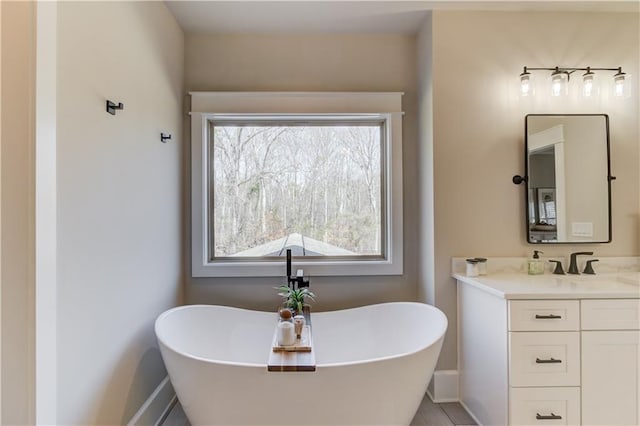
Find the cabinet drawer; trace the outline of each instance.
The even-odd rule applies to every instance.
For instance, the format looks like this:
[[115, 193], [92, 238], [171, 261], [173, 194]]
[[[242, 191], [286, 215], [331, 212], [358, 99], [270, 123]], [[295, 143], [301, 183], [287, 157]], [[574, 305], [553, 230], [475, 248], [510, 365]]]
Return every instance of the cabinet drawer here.
[[605, 299], [601, 300], [582, 300], [581, 312], [582, 330], [635, 330], [640, 329], [640, 299]]
[[509, 375], [510, 385], [515, 387], [532, 386], [580, 386], [580, 332], [509, 332]]
[[513, 300], [509, 302], [509, 331], [576, 331], [580, 329], [579, 300]]
[[509, 425], [580, 425], [580, 393], [579, 388], [571, 387], [559, 387], [557, 388], [511, 388], [509, 402]]

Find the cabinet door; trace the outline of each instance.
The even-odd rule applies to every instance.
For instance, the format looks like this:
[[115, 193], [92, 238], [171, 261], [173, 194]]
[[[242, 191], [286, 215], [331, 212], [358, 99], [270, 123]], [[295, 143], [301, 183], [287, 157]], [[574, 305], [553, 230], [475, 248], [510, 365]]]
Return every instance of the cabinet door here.
[[640, 362], [640, 331], [588, 331], [582, 332], [582, 419], [584, 425], [640, 425], [640, 403], [639, 384]]

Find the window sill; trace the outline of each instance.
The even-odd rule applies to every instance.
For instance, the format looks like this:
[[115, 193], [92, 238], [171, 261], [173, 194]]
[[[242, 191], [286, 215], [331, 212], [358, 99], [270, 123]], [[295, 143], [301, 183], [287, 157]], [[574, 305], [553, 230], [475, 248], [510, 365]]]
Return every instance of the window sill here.
[[[313, 262], [295, 259], [294, 263], [295, 269], [302, 269], [305, 275], [314, 276], [361, 276], [384, 275], [403, 275], [403, 269], [402, 262], [394, 262], [390, 260], [334, 261], [317, 261]], [[192, 263], [192, 277], [268, 277], [285, 275], [285, 259], [281, 261], [241, 262], [212, 262], [200, 264]]]

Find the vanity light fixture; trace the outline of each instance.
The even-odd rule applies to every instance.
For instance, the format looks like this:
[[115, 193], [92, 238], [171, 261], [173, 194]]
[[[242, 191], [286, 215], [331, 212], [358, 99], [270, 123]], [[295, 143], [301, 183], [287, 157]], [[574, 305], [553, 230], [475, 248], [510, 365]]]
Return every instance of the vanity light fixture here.
[[591, 97], [597, 94], [597, 80], [595, 71], [613, 71], [617, 72], [613, 76], [613, 96], [620, 98], [628, 98], [630, 93], [629, 86], [628, 75], [622, 71], [622, 67], [612, 68], [574, 67], [529, 67], [525, 66], [523, 71], [520, 75], [521, 95], [525, 97], [534, 95], [532, 75], [530, 71], [551, 71], [550, 77], [551, 83], [551, 95], [556, 97], [568, 94], [568, 87], [571, 75], [577, 71], [586, 71], [582, 76], [582, 93], [584, 97]]

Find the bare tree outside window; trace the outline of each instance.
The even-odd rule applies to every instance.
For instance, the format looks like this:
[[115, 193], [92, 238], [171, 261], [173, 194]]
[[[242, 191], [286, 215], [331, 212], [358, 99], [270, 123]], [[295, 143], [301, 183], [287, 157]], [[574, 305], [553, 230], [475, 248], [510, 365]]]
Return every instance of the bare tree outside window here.
[[241, 123], [210, 122], [209, 186], [210, 190], [210, 238], [213, 258], [278, 256], [286, 245], [303, 245], [301, 256], [383, 256], [383, 223], [381, 216], [383, 210], [381, 156], [383, 149], [383, 122], [343, 123], [254, 123], [248, 121]]

